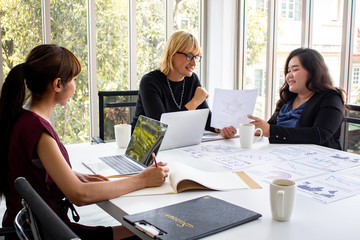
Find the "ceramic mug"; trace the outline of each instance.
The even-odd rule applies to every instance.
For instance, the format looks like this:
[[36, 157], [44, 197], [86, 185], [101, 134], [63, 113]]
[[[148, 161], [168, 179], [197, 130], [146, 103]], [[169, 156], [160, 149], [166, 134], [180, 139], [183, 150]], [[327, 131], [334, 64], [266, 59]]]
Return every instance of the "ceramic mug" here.
[[[263, 133], [262, 129], [260, 128], [256, 128], [255, 130], [255, 125], [253, 124], [240, 124], [239, 127], [239, 134], [240, 144], [242, 148], [251, 148], [253, 143], [257, 141], [262, 137]], [[254, 134], [258, 131], [260, 132], [260, 136], [254, 141]]]
[[119, 124], [114, 126], [115, 137], [117, 144], [119, 148], [123, 148], [127, 147], [131, 137], [131, 125], [127, 124]]
[[272, 216], [274, 220], [281, 221], [289, 221], [291, 217], [295, 201], [295, 197], [296, 185], [294, 181], [286, 179], [275, 179], [270, 184], [270, 201]]

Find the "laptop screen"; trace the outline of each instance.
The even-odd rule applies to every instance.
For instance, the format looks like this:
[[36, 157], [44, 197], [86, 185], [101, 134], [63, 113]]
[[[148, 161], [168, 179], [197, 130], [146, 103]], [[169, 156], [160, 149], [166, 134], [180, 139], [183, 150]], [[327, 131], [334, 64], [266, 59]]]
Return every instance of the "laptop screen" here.
[[153, 160], [151, 155], [153, 151], [156, 154], [159, 148], [167, 128], [167, 124], [162, 123], [159, 121], [140, 115], [138, 119], [130, 141], [126, 151], [125, 155], [147, 166], [152, 165]]

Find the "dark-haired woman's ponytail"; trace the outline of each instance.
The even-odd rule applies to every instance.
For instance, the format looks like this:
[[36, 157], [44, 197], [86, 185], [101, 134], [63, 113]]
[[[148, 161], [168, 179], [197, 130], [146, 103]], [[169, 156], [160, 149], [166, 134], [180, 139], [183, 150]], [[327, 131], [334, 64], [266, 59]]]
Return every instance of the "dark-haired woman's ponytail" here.
[[24, 63], [16, 66], [11, 70], [6, 78], [1, 90], [0, 103], [0, 170], [0, 194], [4, 193], [8, 187], [7, 180], [8, 176], [7, 172], [8, 166], [8, 150], [11, 133], [14, 125], [16, 121], [23, 109], [22, 107], [24, 103], [26, 91], [25, 82], [25, 73], [27, 65], [28, 64]]

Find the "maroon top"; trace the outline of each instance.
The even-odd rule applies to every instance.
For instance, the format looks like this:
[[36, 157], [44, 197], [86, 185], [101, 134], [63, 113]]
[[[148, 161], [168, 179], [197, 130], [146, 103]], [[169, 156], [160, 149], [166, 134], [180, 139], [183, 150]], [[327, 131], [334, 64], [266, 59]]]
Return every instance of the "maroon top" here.
[[52, 127], [50, 123], [35, 113], [25, 110], [21, 115], [14, 126], [10, 140], [8, 156], [9, 168], [9, 190], [6, 194], [6, 202], [7, 210], [4, 216], [4, 225], [12, 225], [16, 215], [22, 208], [20, 195], [16, 191], [14, 187], [14, 182], [16, 178], [20, 176], [25, 177], [36, 191], [47, 203], [66, 223], [70, 222], [67, 216], [67, 209], [62, 207], [64, 204], [64, 195], [56, 185], [46, 171], [41, 162], [37, 154], [37, 144], [42, 134], [46, 132], [55, 139], [63, 156], [68, 164], [71, 166], [68, 154], [64, 146], [59, 140], [58, 136]]
[[[110, 227], [90, 227], [70, 222], [67, 213], [69, 207], [73, 208], [73, 205], [66, 199], [64, 195], [54, 182], [46, 171], [41, 162], [37, 153], [37, 145], [41, 135], [45, 132], [54, 138], [64, 158], [71, 168], [67, 151], [64, 146], [59, 140], [58, 136], [49, 122], [44, 119], [35, 113], [24, 110], [14, 126], [11, 136], [8, 155], [9, 169], [8, 173], [9, 191], [5, 193], [7, 211], [4, 213], [3, 226], [12, 226], [17, 213], [23, 208], [20, 195], [16, 191], [14, 187], [14, 182], [16, 178], [21, 176], [27, 179], [30, 184], [35, 190], [55, 212], [77, 235], [83, 239], [99, 239], [99, 236], [104, 239], [112, 239], [112, 231]], [[12, 239], [10, 237], [6, 239]]]

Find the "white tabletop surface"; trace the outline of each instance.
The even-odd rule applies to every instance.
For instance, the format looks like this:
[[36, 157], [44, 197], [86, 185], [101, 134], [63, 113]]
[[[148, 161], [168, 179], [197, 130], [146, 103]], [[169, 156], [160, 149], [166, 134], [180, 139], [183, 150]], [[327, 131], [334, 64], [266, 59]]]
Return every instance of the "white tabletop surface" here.
[[[334, 202], [326, 204], [321, 203], [297, 193], [294, 210], [290, 222], [279, 222], [272, 219], [271, 215], [269, 199], [269, 184], [265, 182], [258, 182], [262, 187], [262, 189], [251, 189], [227, 191], [189, 191], [176, 194], [157, 195], [133, 197], [121, 197], [97, 204], [116, 219], [123, 223], [122, 214], [131, 214], [153, 209], [207, 195], [213, 196], [260, 213], [263, 216], [259, 219], [231, 229], [203, 238], [206, 239], [249, 239], [260, 240], [264, 239], [289, 240], [320, 239], [333, 240], [343, 239], [345, 240], [356, 239], [360, 239], [360, 196], [358, 195]], [[81, 144], [67, 146], [73, 168], [78, 171], [87, 172], [91, 172], [80, 162], [87, 158], [95, 158], [101, 156], [123, 153], [124, 149], [118, 149], [115, 143], [97, 144], [99, 145]], [[210, 164], [205, 164], [201, 161], [197, 160], [173, 150], [159, 152], [157, 157], [159, 161], [169, 162], [174, 161], [180, 161], [188, 164], [196, 168], [212, 171], [218, 171], [220, 167]], [[266, 138], [254, 144], [253, 149], [261, 149], [279, 147], [279, 144], [269, 144]], [[220, 143], [224, 143], [239, 147], [239, 138], [235, 139], [217, 141]], [[145, 236], [140, 234], [141, 237]]]

